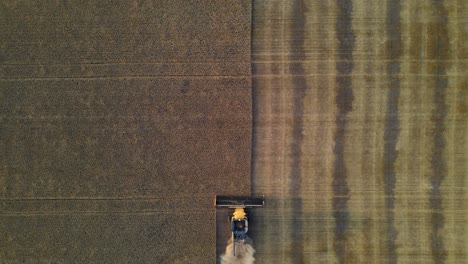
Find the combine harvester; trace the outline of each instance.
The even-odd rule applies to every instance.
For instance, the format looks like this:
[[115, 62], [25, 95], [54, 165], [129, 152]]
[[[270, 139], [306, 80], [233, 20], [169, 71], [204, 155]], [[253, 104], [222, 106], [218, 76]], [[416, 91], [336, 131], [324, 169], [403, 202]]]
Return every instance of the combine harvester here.
[[248, 218], [246, 213], [244, 209], [247, 208], [258, 207], [262, 207], [264, 204], [264, 197], [258, 197], [236, 196], [217, 196], [216, 199], [215, 206], [218, 208], [225, 208], [234, 209], [233, 213], [230, 216], [231, 227], [233, 246], [233, 254], [235, 257], [236, 251], [236, 244], [243, 244], [246, 242], [248, 229]]

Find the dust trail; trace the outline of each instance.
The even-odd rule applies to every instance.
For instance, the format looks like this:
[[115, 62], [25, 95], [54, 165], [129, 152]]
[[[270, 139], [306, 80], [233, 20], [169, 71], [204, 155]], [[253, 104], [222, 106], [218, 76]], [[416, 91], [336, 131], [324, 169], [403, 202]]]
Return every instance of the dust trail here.
[[255, 260], [254, 256], [255, 250], [252, 245], [252, 240], [248, 238], [245, 242], [246, 243], [236, 243], [236, 254], [234, 257], [233, 250], [233, 244], [232, 239], [229, 240], [226, 249], [225, 253], [221, 256], [221, 264], [253, 264]]

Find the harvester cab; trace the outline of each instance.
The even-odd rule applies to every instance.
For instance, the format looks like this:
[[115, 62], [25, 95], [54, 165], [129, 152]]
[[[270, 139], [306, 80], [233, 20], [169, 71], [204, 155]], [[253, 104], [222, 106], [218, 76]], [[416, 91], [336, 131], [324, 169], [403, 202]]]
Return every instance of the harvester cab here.
[[245, 212], [243, 208], [235, 208], [235, 210], [231, 218], [231, 229], [234, 242], [235, 241], [240, 241], [244, 242], [247, 237], [248, 227], [248, 220]]
[[264, 197], [256, 197], [234, 196], [217, 196], [215, 204], [217, 208], [228, 208], [234, 210], [230, 218], [231, 224], [231, 233], [233, 244], [233, 255], [237, 254], [236, 253], [236, 244], [245, 243], [247, 238], [248, 226], [248, 218], [244, 208], [260, 207], [264, 205]]

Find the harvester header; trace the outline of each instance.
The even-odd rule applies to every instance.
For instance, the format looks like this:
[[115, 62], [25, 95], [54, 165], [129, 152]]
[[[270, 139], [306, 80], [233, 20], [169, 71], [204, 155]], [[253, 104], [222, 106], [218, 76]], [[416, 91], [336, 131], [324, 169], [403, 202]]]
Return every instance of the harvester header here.
[[216, 201], [215, 203], [216, 207], [235, 208], [242, 208], [259, 207], [264, 206], [264, 198], [263, 196], [259, 197], [241, 196], [218, 196], [216, 197]]

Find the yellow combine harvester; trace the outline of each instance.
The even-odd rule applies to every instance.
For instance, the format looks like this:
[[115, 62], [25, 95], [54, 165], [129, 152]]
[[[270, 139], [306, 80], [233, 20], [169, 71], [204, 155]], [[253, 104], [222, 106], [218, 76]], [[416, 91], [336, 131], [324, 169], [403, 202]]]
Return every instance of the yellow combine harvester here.
[[235, 196], [217, 196], [215, 204], [217, 208], [226, 208], [235, 209], [230, 218], [233, 246], [233, 253], [235, 257], [236, 252], [235, 248], [237, 244], [241, 243], [244, 244], [247, 238], [248, 226], [248, 218], [246, 213], [244, 209], [254, 207], [260, 207], [264, 205], [264, 197], [257, 197]]

